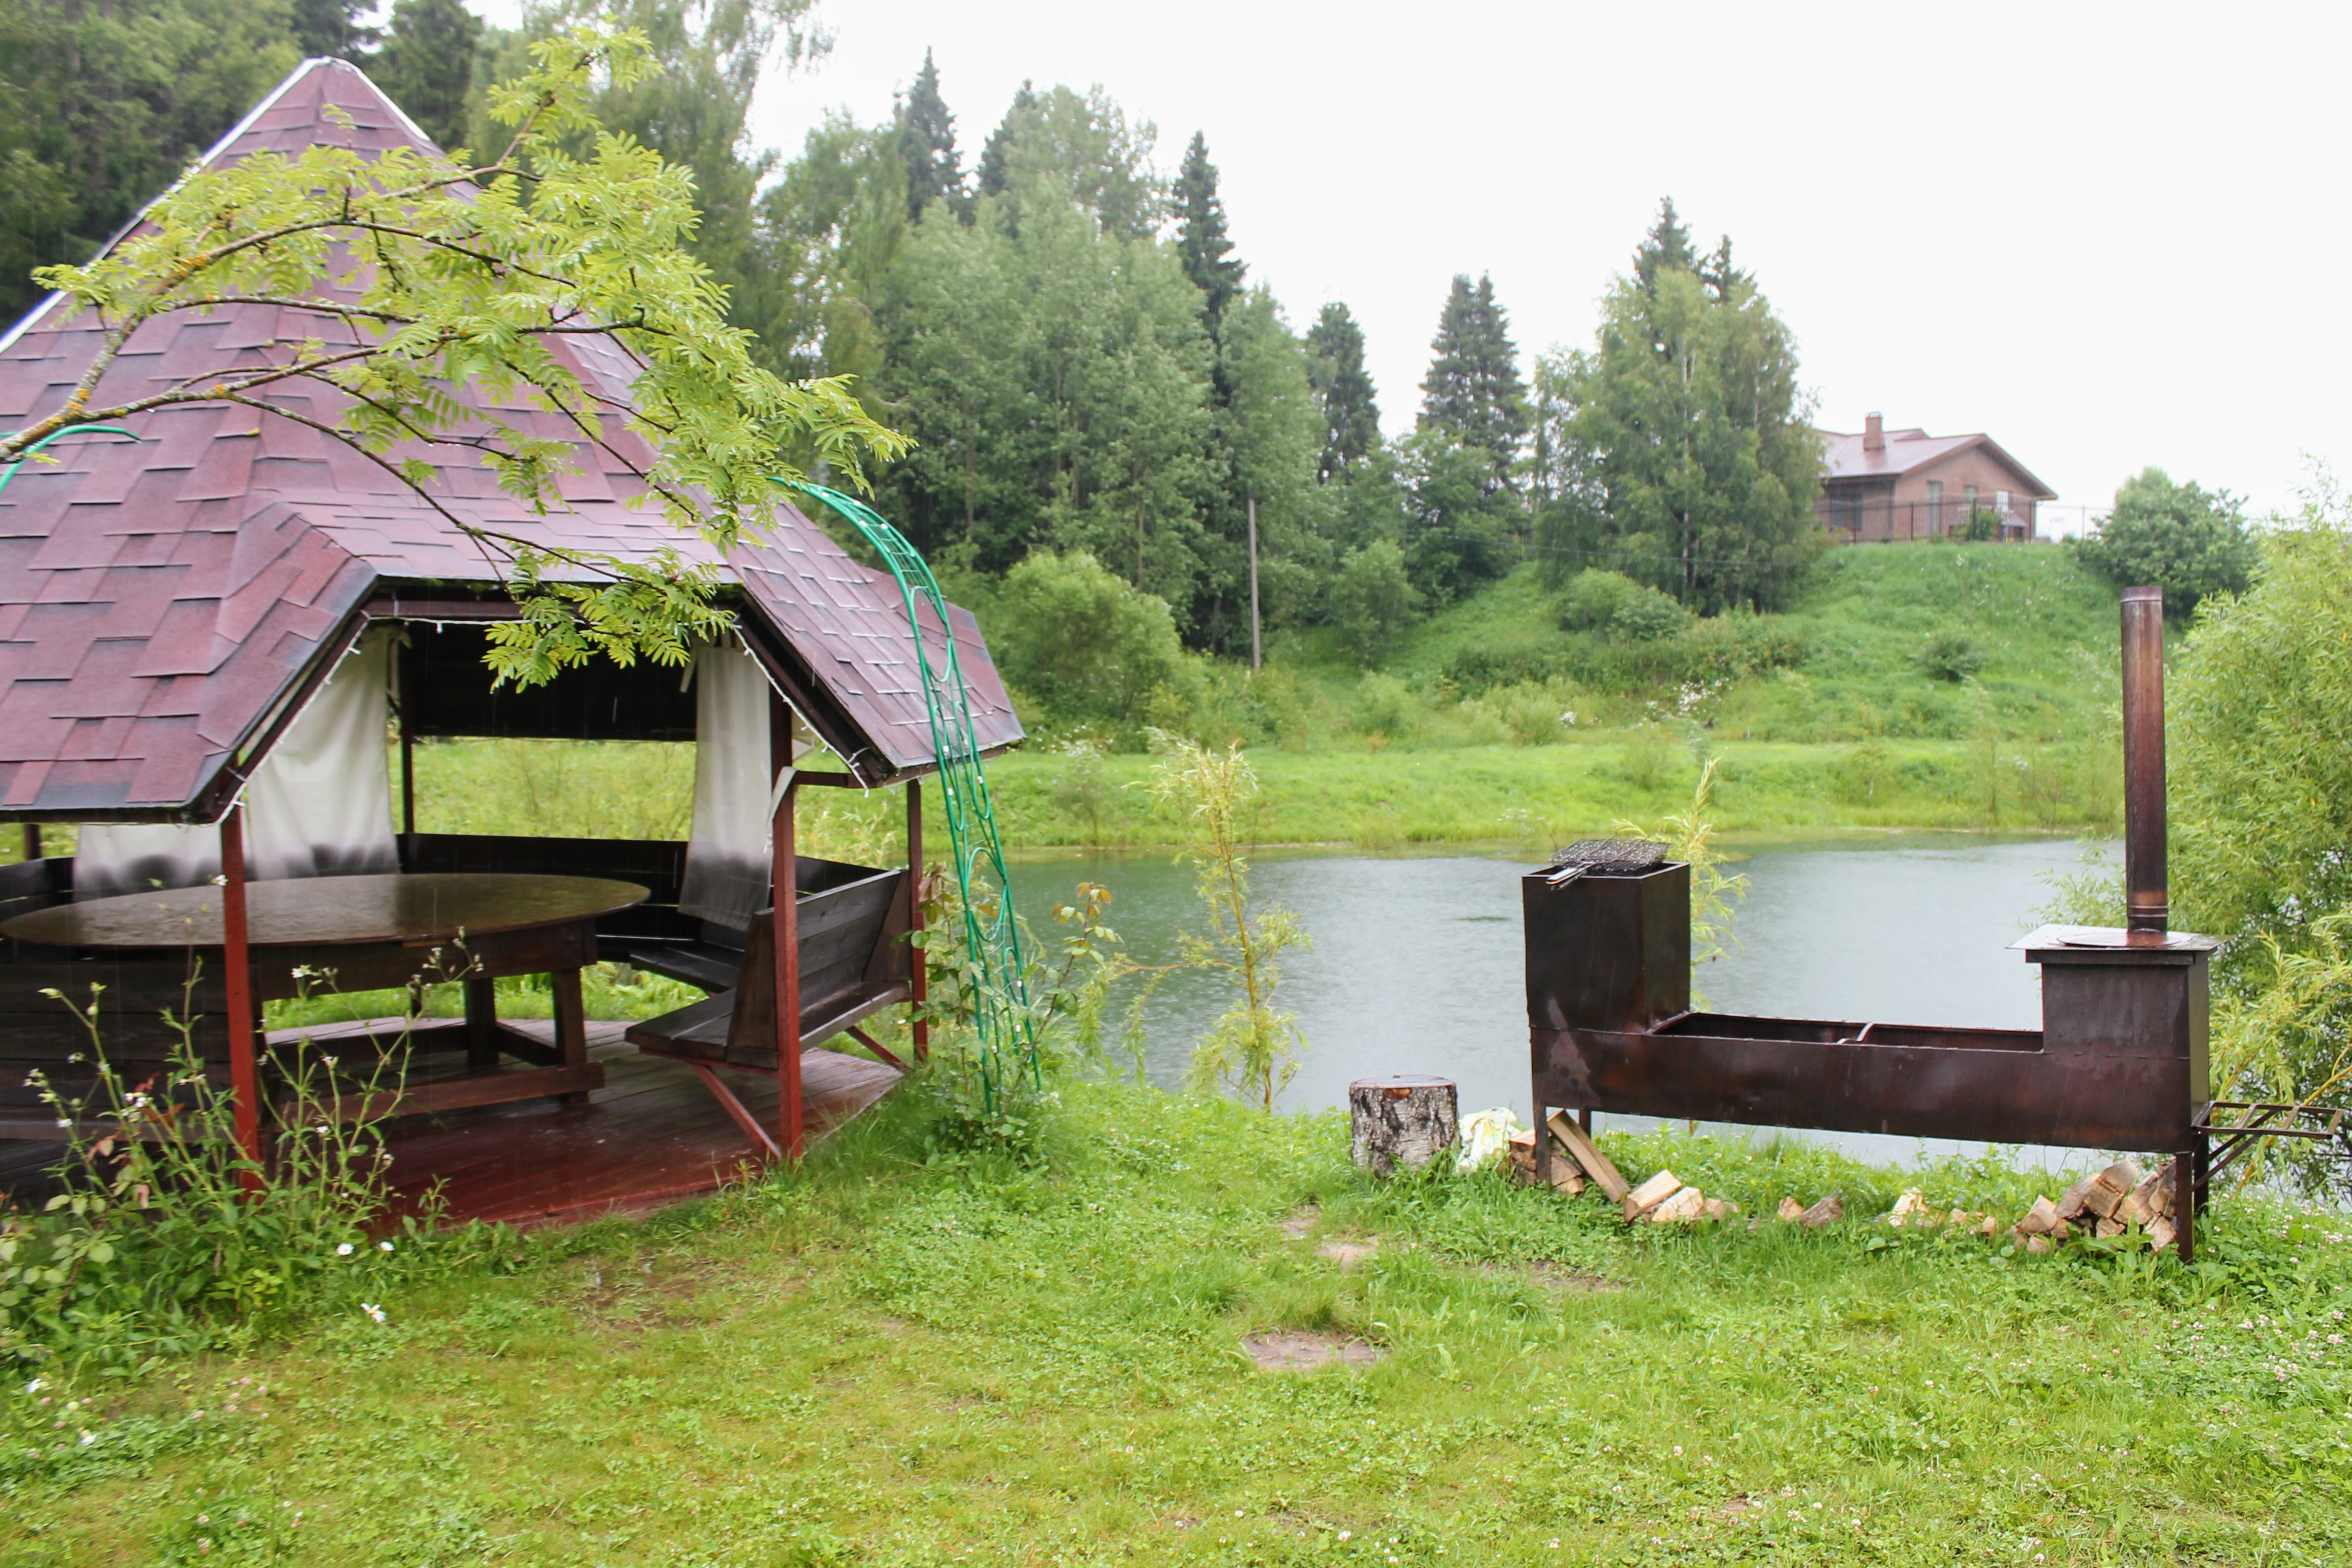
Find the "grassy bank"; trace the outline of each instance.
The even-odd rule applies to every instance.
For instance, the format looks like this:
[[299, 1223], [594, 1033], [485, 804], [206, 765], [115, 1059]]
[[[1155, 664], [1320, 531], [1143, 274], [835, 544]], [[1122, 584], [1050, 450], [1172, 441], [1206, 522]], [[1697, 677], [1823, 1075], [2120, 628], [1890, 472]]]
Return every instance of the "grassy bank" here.
[[[1251, 753], [1262, 787], [1255, 830], [1264, 843], [1353, 843], [1371, 849], [1422, 843], [1522, 839], [1533, 844], [1604, 830], [1618, 818], [1647, 819], [1686, 804], [1703, 755], [1718, 759], [1717, 808], [1724, 830], [1743, 833], [1895, 826], [2067, 830], [2113, 820], [2117, 795], [2102, 750], [2070, 744], [1875, 740], [1848, 744], [1719, 741], [1714, 733], [1654, 726], [1630, 731], [1595, 731], [1559, 744], [1397, 748], [1361, 742], [1308, 752], [1272, 746]], [[455, 832], [682, 836], [692, 787], [689, 748], [553, 742], [448, 742], [418, 749], [420, 824]], [[1179, 824], [1156, 809], [1145, 787], [1157, 759], [1125, 753], [1096, 758], [1044, 749], [1013, 752], [989, 764], [991, 793], [1008, 844], [1020, 847], [1083, 845], [1148, 847], [1175, 842]], [[813, 791], [803, 797], [803, 826], [812, 852], [852, 858], [897, 855], [904, 841], [897, 792], [864, 796]]]
[[[1231, 1104], [1079, 1088], [1052, 1131], [1045, 1167], [926, 1161], [925, 1107], [910, 1093], [821, 1151], [803, 1174], [642, 1224], [611, 1224], [516, 1243], [516, 1273], [444, 1279], [271, 1349], [136, 1384], [0, 1394], [0, 1563], [27, 1568], [111, 1563], [801, 1564], [1087, 1563], [2324, 1563], [2352, 1553], [2344, 1322], [2352, 1258], [2342, 1224], [2225, 1201], [2200, 1268], [2094, 1254], [2009, 1258], [1986, 1243], [1848, 1226], [1628, 1233], [1601, 1209], [1475, 1178], [1376, 1187], [1355, 1176], [1336, 1117], [1262, 1119]], [[1772, 1151], [1673, 1137], [1613, 1144], [1630, 1172], [1661, 1163], [1757, 1212], [1840, 1186], [1853, 1215], [1883, 1213], [1904, 1179], [1798, 1145]], [[1261, 1373], [1241, 1354], [1244, 1335], [1278, 1328], [1369, 1342], [1384, 1357], [1365, 1367]], [[1923, 1177], [1931, 1204], [2015, 1210], [2032, 1194], [1994, 1170], [1951, 1166]], [[1377, 1245], [1351, 1271], [1318, 1253], [1339, 1237]]]

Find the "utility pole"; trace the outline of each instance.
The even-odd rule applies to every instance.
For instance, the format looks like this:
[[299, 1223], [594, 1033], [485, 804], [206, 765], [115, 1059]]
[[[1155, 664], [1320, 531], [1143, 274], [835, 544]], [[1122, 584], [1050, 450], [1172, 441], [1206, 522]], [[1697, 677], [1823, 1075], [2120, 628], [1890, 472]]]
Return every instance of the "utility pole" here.
[[1253, 495], [1247, 503], [1250, 587], [1252, 624], [1252, 667], [1255, 671], [1262, 667], [1262, 652], [1255, 501]]

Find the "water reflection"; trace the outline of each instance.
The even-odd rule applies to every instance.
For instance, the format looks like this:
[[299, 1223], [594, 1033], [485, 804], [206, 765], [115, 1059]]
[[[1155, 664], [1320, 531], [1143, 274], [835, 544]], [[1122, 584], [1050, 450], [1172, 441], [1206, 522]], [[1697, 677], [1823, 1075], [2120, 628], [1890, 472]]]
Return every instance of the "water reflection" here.
[[[1507, 1104], [1529, 1110], [1517, 879], [1528, 862], [1497, 853], [1393, 857], [1269, 851], [1256, 862], [1253, 890], [1297, 910], [1315, 945], [1286, 956], [1279, 1002], [1296, 1014], [1310, 1049], [1282, 1102], [1294, 1108], [1342, 1105], [1349, 1079], [1394, 1072], [1441, 1072], [1458, 1080], [1465, 1110]], [[1698, 985], [1714, 1006], [1733, 1012], [2025, 1028], [2040, 1026], [2038, 973], [2008, 948], [2050, 894], [2042, 874], [2074, 863], [2080, 846], [2066, 840], [1994, 841], [1972, 835], [1907, 834], [1878, 841], [1762, 847], [1738, 867], [1749, 887], [1738, 918], [1738, 951], [1702, 972]], [[1139, 963], [1171, 962], [1179, 927], [1200, 922], [1191, 872], [1162, 857], [1076, 858], [1024, 863], [1013, 868], [1016, 900], [1039, 928], [1082, 879], [1113, 889], [1112, 921]], [[1162, 984], [1145, 1010], [1147, 1072], [1162, 1086], [1182, 1083], [1192, 1047], [1231, 998], [1213, 978], [1183, 973]], [[1916, 1140], [1836, 1134], [1837, 1143], [1874, 1160], [1907, 1159], [1920, 1151]]]

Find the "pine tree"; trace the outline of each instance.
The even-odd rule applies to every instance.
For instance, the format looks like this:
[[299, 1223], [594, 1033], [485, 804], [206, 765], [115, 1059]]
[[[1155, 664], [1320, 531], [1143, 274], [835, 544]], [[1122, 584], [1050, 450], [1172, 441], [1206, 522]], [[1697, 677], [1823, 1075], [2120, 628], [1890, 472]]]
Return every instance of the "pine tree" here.
[[1349, 478], [1379, 443], [1379, 416], [1373, 383], [1364, 366], [1364, 335], [1344, 302], [1327, 302], [1307, 337], [1309, 375], [1325, 418], [1326, 438], [1318, 475], [1323, 482]]
[[333, 58], [362, 62], [368, 48], [379, 39], [379, 30], [362, 25], [359, 17], [375, 10], [375, 0], [292, 0], [291, 23], [295, 42], [305, 58]]
[[385, 92], [436, 144], [447, 151], [465, 141], [467, 100], [483, 23], [458, 0], [396, 0], [383, 47], [371, 64], [371, 74]]
[[927, 207], [936, 202], [945, 202], [951, 212], [961, 212], [966, 195], [954, 135], [954, 119], [940, 91], [939, 76], [930, 50], [927, 49], [924, 64], [899, 113], [899, 153], [908, 174], [908, 214], [910, 221], [919, 219]]
[[[1671, 196], [1661, 199], [1659, 216], [1635, 253], [1634, 272], [1643, 291], [1654, 293], [1656, 276], [1661, 269], [1694, 269], [1698, 258], [1692, 247], [1689, 229], [1681, 222]], [[1723, 253], [1727, 263], [1727, 246]]]
[[1204, 296], [1203, 315], [1214, 341], [1224, 308], [1240, 290], [1246, 266], [1230, 256], [1233, 248], [1218, 189], [1218, 171], [1207, 159], [1204, 134], [1196, 131], [1183, 161], [1171, 202], [1178, 219], [1178, 248], [1187, 275]]
[[1424, 400], [1419, 424], [1422, 428], [1443, 433], [1464, 447], [1479, 448], [1486, 454], [1494, 487], [1506, 489], [1528, 425], [1524, 389], [1505, 314], [1495, 299], [1490, 277], [1483, 276], [1474, 289], [1466, 275], [1455, 276], [1432, 346], [1433, 361], [1423, 386]]
[[992, 131], [984, 145], [976, 171], [978, 194], [984, 195], [1000, 195], [1008, 188], [1010, 174], [1008, 162], [1011, 145], [1023, 122], [1038, 109], [1033, 80], [1024, 79], [1000, 124]]

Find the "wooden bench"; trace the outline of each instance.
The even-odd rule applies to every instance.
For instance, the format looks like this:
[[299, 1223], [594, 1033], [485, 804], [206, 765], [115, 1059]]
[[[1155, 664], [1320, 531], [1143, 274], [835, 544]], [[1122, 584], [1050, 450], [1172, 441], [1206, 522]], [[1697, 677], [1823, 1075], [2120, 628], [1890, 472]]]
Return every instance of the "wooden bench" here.
[[[878, 1010], [912, 998], [911, 882], [906, 869], [875, 870], [817, 890], [800, 893], [797, 902], [801, 1050], [845, 1032], [892, 1068], [905, 1071], [905, 1064], [857, 1026]], [[772, 1155], [782, 1152], [776, 1138], [754, 1118], [717, 1074], [719, 1069], [783, 1077], [778, 1043], [773, 908], [755, 915], [734, 983], [724, 992], [629, 1027], [624, 1037], [645, 1054], [679, 1060], [690, 1066], [745, 1133]]]

